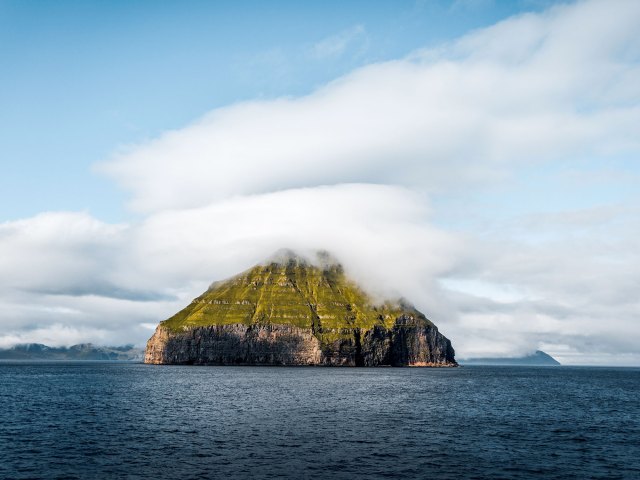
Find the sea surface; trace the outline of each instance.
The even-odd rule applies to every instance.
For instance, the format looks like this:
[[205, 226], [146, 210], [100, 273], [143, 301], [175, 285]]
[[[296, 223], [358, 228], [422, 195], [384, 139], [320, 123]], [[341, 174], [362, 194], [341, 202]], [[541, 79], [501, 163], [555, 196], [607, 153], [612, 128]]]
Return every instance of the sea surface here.
[[0, 479], [176, 479], [331, 478], [518, 479], [640, 479], [640, 368], [494, 367], [470, 366], [454, 369], [392, 368], [228, 367], [159, 366], [119, 363], [4, 363], [0, 363]]

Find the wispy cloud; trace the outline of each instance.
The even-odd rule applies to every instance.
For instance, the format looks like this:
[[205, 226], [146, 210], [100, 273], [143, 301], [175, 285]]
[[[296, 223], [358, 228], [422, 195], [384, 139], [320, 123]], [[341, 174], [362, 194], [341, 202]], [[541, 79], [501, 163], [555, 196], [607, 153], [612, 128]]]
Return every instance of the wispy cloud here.
[[495, 4], [495, 0], [454, 0], [451, 4], [449, 8], [450, 12], [456, 13], [462, 11], [476, 11], [482, 9], [487, 9], [491, 7]]
[[360, 25], [355, 25], [338, 33], [323, 39], [312, 46], [311, 51], [311, 55], [318, 59], [334, 59], [343, 55], [350, 49], [355, 49], [359, 53], [365, 51], [368, 46], [368, 38], [364, 26]]

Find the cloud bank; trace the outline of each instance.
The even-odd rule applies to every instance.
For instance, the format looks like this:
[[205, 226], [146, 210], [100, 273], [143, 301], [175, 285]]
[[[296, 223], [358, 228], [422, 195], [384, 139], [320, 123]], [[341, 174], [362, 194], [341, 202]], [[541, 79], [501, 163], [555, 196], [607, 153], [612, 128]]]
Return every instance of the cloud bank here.
[[189, 126], [123, 151], [101, 168], [132, 193], [132, 208], [142, 212], [202, 206], [231, 196], [326, 184], [362, 182], [408, 185], [437, 192], [504, 178], [514, 166], [584, 155], [637, 151], [640, 145], [639, 42], [637, 32], [640, 5], [633, 1], [608, 2], [598, 1], [554, 8], [544, 14], [519, 16], [470, 35], [440, 49], [418, 52], [405, 59], [363, 67], [305, 97], [243, 103], [213, 111]]
[[633, 298], [640, 276], [631, 266], [638, 263], [638, 197], [631, 197], [628, 204], [560, 211], [499, 220], [493, 211], [468, 207], [483, 220], [458, 229], [434, 220], [446, 216], [446, 201], [476, 192], [477, 196], [510, 182], [524, 170], [562, 162], [580, 170], [587, 161], [637, 157], [640, 150], [640, 3], [622, 0], [613, 2], [591, 1], [553, 7], [544, 13], [520, 15], [436, 49], [420, 51], [402, 59], [363, 67], [303, 97], [250, 102], [217, 109], [191, 124], [143, 144], [127, 146], [97, 168], [131, 193], [131, 208], [142, 215], [140, 222], [111, 226], [80, 213], [52, 213], [0, 225], [1, 311], [5, 332], [0, 343], [49, 338], [50, 343], [67, 343], [83, 335], [99, 342], [141, 342], [148, 334], [148, 326], [174, 312], [211, 282], [251, 266], [281, 247], [331, 250], [375, 295], [403, 294], [428, 314], [454, 342], [460, 357], [493, 354], [517, 354], [544, 347], [567, 362], [622, 360], [640, 364], [640, 349], [627, 339], [640, 335], [640, 306]]

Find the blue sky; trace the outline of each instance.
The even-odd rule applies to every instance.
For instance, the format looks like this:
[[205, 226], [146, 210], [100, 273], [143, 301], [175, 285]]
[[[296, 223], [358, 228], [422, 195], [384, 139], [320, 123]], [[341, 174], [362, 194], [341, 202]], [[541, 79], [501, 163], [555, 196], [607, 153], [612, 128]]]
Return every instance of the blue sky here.
[[[540, 11], [548, 2], [518, 1], [433, 1], [320, 2], [198, 1], [32, 2], [0, 1], [0, 130], [2, 173], [0, 180], [0, 220], [13, 220], [47, 210], [86, 210], [104, 220], [117, 222], [131, 216], [124, 206], [125, 196], [114, 184], [92, 170], [95, 163], [108, 158], [118, 147], [153, 137], [166, 130], [180, 127], [212, 109], [239, 101], [305, 94], [361, 65], [405, 56], [416, 49], [432, 46], [523, 11]], [[323, 42], [339, 41], [342, 35], [347, 45], [341, 50], [316, 55], [314, 49]]]
[[640, 4], [634, 0], [531, 1], [221, 2], [0, 2], [0, 347], [28, 341], [60, 345], [91, 341], [102, 344], [145, 343], [158, 321], [180, 309], [212, 281], [236, 274], [285, 246], [303, 252], [328, 248], [344, 263], [347, 271], [376, 297], [403, 296], [413, 301], [451, 338], [460, 357], [512, 355], [543, 349], [566, 363], [640, 364], [640, 304], [638, 300], [640, 245]]

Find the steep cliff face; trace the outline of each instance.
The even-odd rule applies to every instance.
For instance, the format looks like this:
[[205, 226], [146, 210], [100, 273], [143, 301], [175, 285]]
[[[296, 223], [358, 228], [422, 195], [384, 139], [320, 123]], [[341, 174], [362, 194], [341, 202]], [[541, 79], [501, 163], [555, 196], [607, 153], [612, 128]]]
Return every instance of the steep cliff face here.
[[160, 325], [148, 343], [145, 358], [145, 363], [164, 364], [208, 364], [231, 365], [316, 365], [321, 363], [321, 356], [320, 344], [311, 330], [287, 325], [253, 325], [233, 324], [231, 325], [216, 325], [188, 328], [180, 332], [174, 332]]
[[345, 276], [341, 266], [334, 263], [316, 266], [290, 254], [286, 258], [255, 267], [229, 280], [216, 283], [183, 310], [160, 324], [147, 344], [145, 362], [156, 364], [282, 365], [375, 366], [379, 365], [456, 366], [452, 345], [425, 316], [414, 308], [399, 302], [387, 302], [375, 305], [367, 295]]

